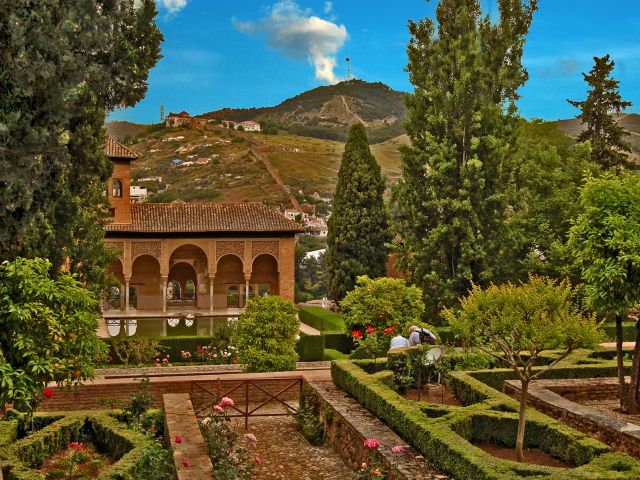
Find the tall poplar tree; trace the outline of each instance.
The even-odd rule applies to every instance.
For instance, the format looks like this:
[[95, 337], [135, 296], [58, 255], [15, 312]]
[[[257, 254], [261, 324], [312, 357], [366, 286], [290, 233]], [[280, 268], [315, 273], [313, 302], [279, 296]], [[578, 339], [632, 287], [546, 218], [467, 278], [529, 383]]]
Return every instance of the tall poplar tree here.
[[146, 94], [148, 73], [160, 57], [161, 34], [155, 23], [157, 12], [153, 0], [44, 0], [36, 2], [28, 0], [0, 0], [0, 172], [0, 260], [11, 260], [19, 256], [50, 258], [53, 272], [66, 264], [89, 285], [104, 285], [107, 257], [102, 240], [104, 234], [103, 223], [107, 200], [103, 193], [112, 168], [104, 152], [105, 133], [103, 127], [106, 115], [115, 108], [135, 105]]
[[577, 101], [567, 100], [572, 105], [581, 109], [580, 118], [587, 128], [579, 135], [578, 140], [583, 141], [589, 140], [592, 148], [591, 159], [605, 170], [613, 168], [619, 171], [625, 168], [633, 168], [634, 164], [628, 160], [628, 154], [631, 150], [629, 144], [625, 142], [624, 138], [628, 133], [613, 117], [613, 113], [620, 113], [633, 104], [623, 100], [619, 92], [619, 82], [611, 76], [615, 64], [608, 54], [603, 57], [594, 57], [595, 64], [588, 74], [583, 73], [584, 80], [590, 87], [585, 101]]
[[398, 233], [402, 239], [399, 255], [399, 265], [424, 291], [428, 314], [435, 315], [445, 306], [452, 305], [474, 282], [482, 284], [493, 279], [500, 257], [500, 248], [506, 237], [503, 225], [507, 209], [505, 192], [508, 179], [506, 164], [515, 142], [517, 89], [526, 82], [527, 74], [521, 63], [524, 43], [538, 0], [499, 0], [500, 19], [495, 24], [482, 14], [479, 0], [441, 0], [436, 9], [436, 21], [429, 18], [409, 23], [411, 39], [407, 49], [409, 60], [407, 68], [415, 92], [407, 97], [408, 114], [407, 131], [412, 144], [402, 150], [402, 176], [394, 195], [394, 211]]
[[370, 150], [365, 128], [359, 123], [352, 126], [344, 151], [334, 198], [334, 206], [328, 225], [326, 265], [329, 282], [329, 293], [331, 298], [340, 301], [355, 285], [357, 277], [363, 275], [375, 278], [385, 275], [387, 250], [385, 245], [390, 239], [388, 227], [388, 216], [383, 199], [385, 183], [381, 175], [381, 170]]

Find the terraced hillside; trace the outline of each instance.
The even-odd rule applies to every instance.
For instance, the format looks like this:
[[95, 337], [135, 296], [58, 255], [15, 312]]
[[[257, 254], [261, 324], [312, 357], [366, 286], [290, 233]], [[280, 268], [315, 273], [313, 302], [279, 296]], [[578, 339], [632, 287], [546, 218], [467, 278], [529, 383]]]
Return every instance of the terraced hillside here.
[[[283, 133], [276, 135], [238, 132], [210, 124], [204, 126], [169, 128], [159, 125], [148, 126], [131, 141], [129, 147], [141, 156], [132, 166], [134, 184], [147, 187], [151, 194], [149, 201], [159, 202], [184, 201], [261, 201], [274, 206], [292, 204], [291, 194], [298, 200], [314, 203], [333, 196], [344, 143]], [[372, 149], [390, 183], [398, 178], [400, 167], [400, 155], [396, 148], [407, 140], [406, 135], [373, 146]]]

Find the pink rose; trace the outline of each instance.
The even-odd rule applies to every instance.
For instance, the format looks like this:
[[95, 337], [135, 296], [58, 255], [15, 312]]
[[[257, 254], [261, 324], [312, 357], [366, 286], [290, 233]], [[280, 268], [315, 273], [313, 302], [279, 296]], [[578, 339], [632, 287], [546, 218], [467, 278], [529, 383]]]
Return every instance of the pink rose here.
[[261, 465], [262, 463], [262, 459], [258, 456], [255, 457], [255, 462], [257, 465]]
[[213, 407], [216, 412], [224, 412], [223, 406], [222, 408], [220, 405], [216, 405]]
[[244, 438], [248, 441], [252, 442], [253, 443], [257, 442], [257, 439], [254, 434], [248, 433], [244, 435]]
[[179, 444], [180, 443], [182, 443], [182, 438], [180, 436], [176, 436], [175, 438], [175, 442]]
[[378, 440], [373, 438], [369, 439], [364, 440], [364, 445], [366, 448], [374, 450], [379, 448], [380, 444]]
[[183, 466], [188, 468], [191, 465], [189, 460], [188, 458], [184, 458], [183, 463], [182, 461]]
[[397, 445], [391, 448], [392, 452], [396, 454], [400, 454], [403, 453], [404, 449], [404, 447], [400, 445]]

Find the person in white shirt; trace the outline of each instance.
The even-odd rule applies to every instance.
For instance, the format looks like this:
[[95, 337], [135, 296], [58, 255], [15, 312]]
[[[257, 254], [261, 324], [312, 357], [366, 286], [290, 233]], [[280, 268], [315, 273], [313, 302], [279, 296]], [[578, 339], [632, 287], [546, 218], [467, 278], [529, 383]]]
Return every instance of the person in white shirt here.
[[401, 335], [397, 335], [391, 339], [390, 346], [390, 350], [398, 348], [407, 347], [410, 345], [408, 340], [404, 337]]
[[411, 326], [409, 329], [410, 335], [408, 341], [410, 346], [419, 345], [421, 344], [421, 341], [417, 326]]

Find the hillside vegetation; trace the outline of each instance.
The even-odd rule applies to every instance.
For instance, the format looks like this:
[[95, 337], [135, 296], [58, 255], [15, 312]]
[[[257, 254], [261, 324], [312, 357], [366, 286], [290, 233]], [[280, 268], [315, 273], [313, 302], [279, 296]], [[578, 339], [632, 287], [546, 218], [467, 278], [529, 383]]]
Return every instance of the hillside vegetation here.
[[406, 116], [406, 108], [404, 102], [404, 93], [394, 90], [382, 83], [372, 83], [359, 80], [351, 80], [328, 86], [321, 86], [286, 100], [278, 105], [273, 107], [242, 109], [233, 109], [227, 108], [207, 113], [203, 117], [214, 119], [240, 121], [248, 120], [265, 121], [277, 124], [281, 128], [298, 135], [334, 140], [345, 141], [350, 126], [358, 121], [365, 124], [371, 143], [378, 143], [398, 136], [404, 133], [404, 120]]

